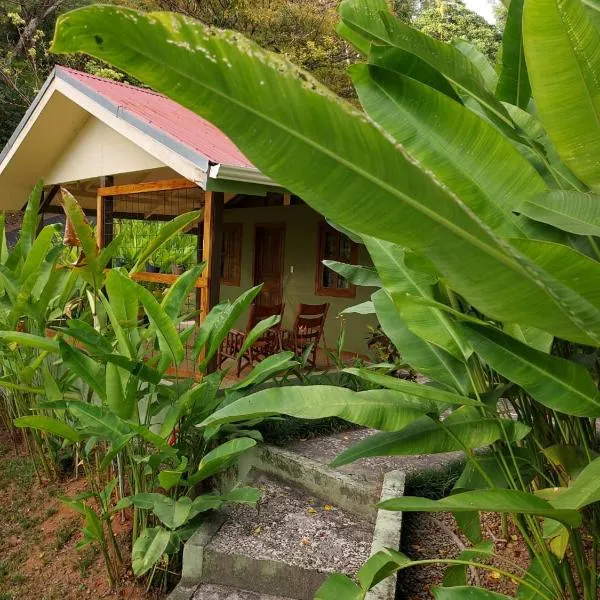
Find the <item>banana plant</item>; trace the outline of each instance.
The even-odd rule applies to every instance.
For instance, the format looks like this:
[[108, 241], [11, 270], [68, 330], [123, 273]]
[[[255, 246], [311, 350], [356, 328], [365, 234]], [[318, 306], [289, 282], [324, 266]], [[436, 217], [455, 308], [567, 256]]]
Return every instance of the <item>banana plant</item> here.
[[[484, 589], [466, 588], [463, 566], [487, 567], [474, 559], [482, 544], [477, 512], [492, 511], [509, 516], [534, 557], [529, 568], [508, 574], [519, 586], [518, 597], [592, 600], [597, 594], [598, 509], [597, 438], [600, 319], [598, 222], [600, 57], [597, 5], [579, 0], [511, 0], [499, 72], [463, 45], [442, 44], [394, 18], [385, 0], [344, 0], [340, 6], [340, 31], [367, 59], [350, 70], [364, 112], [334, 96], [306, 73], [238, 35], [218, 31], [181, 16], [163, 13], [145, 14], [118, 7], [94, 6], [61, 16], [52, 48], [58, 53], [84, 52], [110, 63], [208, 119], [226, 133], [260, 170], [339, 226], [359, 236], [369, 251], [378, 275], [337, 266], [348, 277], [377, 287], [366, 310], [375, 310], [382, 328], [408, 363], [431, 380], [425, 385], [399, 381], [373, 369], [358, 374], [381, 388], [360, 393], [334, 388], [274, 388], [231, 402], [199, 423], [204, 430], [280, 413], [311, 418], [333, 415], [383, 431], [337, 457], [338, 465], [366, 456], [464, 450], [468, 466], [453, 494], [437, 502], [409, 497], [385, 501], [385, 510], [451, 510], [475, 544], [472, 554], [448, 563], [453, 571], [445, 586], [434, 589], [435, 598], [502, 598]], [[358, 574], [358, 583], [336, 574], [323, 585], [317, 598], [361, 598], [384, 577], [418, 563], [392, 550], [374, 556]], [[273, 142], [266, 146], [253, 132], [258, 129]], [[286, 161], [281, 160], [278, 148], [286, 147]], [[490, 454], [474, 453], [485, 446]]]

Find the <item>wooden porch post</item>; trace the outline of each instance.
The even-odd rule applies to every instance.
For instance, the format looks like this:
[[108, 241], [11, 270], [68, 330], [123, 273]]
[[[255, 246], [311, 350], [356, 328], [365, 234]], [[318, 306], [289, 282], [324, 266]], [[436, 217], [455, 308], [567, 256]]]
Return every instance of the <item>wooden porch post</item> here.
[[[224, 204], [224, 194], [220, 192], [206, 192], [204, 198], [203, 243], [202, 259], [206, 261], [205, 276], [208, 284], [203, 290], [200, 316], [201, 322], [214, 306], [219, 303], [220, 295], [222, 240], [222, 228]], [[208, 372], [216, 371], [216, 360], [212, 360], [208, 368]]]
[[[97, 238], [97, 243], [99, 248], [105, 247], [113, 240], [113, 220], [112, 218], [114, 205], [112, 196], [103, 196], [97, 195], [97, 214], [96, 218]], [[100, 179], [100, 187], [110, 187], [114, 185], [114, 176], [102, 176]]]

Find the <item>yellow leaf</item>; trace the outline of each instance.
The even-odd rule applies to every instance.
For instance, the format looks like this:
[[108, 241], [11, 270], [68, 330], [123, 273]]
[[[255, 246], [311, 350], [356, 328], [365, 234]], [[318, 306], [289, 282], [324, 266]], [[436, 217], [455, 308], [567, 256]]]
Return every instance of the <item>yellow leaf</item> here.
[[253, 534], [256, 536], [260, 534], [262, 530], [262, 526], [258, 526], [254, 529]]
[[311, 514], [316, 514], [317, 512], [317, 510], [315, 508], [311, 507], [310, 506], [307, 510], [308, 513]]
[[334, 509], [333, 505], [327, 504], [322, 508], [326, 511], [330, 511]]

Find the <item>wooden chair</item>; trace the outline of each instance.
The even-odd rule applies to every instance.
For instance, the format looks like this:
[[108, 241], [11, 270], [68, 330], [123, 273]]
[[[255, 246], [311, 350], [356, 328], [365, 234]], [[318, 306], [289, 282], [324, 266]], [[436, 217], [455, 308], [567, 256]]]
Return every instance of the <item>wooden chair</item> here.
[[248, 365], [252, 366], [257, 362], [282, 350], [281, 321], [269, 329], [238, 358], [239, 353], [249, 332], [261, 321], [275, 315], [283, 316], [285, 304], [270, 306], [262, 306], [252, 305], [245, 331], [232, 329], [222, 343], [219, 349], [217, 359], [217, 365], [219, 370], [227, 359], [237, 360], [237, 376], [239, 377], [242, 370]]
[[312, 347], [308, 357], [308, 363], [315, 369], [318, 344], [324, 337], [324, 327], [329, 307], [329, 303], [316, 305], [304, 304], [300, 303], [292, 330], [285, 332], [284, 343], [284, 347], [292, 351], [299, 357], [312, 343]]

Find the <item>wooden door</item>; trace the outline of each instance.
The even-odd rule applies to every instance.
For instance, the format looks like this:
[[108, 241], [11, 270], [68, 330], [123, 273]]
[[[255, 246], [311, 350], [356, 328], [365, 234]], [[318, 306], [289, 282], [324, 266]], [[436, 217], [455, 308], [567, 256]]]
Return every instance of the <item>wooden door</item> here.
[[254, 285], [264, 283], [262, 290], [256, 300], [257, 306], [273, 306], [283, 303], [283, 279], [284, 257], [285, 224], [262, 224], [256, 226], [254, 244]]

